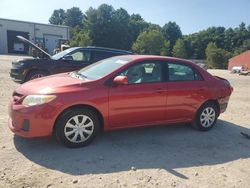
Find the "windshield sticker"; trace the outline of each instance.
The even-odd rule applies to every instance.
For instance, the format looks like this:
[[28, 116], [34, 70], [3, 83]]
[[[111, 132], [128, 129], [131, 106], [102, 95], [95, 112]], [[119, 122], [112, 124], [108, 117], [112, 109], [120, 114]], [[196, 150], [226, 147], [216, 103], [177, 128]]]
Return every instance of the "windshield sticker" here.
[[124, 65], [125, 64], [129, 61], [123, 60], [119, 59], [121, 60], [117, 60], [115, 63]]

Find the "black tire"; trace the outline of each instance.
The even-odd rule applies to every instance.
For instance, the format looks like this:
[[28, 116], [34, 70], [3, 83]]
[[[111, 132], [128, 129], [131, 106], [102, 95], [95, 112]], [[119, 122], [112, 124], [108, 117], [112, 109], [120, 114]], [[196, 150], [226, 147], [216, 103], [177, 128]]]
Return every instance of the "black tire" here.
[[212, 102], [206, 102], [201, 106], [197, 112], [195, 120], [192, 124], [193, 127], [201, 131], [207, 131], [211, 129], [216, 123], [217, 119], [219, 115], [219, 110], [217, 106]]
[[[62, 114], [60, 116], [57, 121], [55, 125], [55, 134], [57, 139], [64, 145], [68, 147], [75, 148], [86, 146], [91, 143], [100, 131], [100, 120], [97, 115], [93, 110], [86, 108], [73, 108], [66, 111]], [[93, 126], [85, 127], [81, 127], [83, 126], [92, 125], [93, 123]], [[78, 123], [76, 123], [75, 119], [72, 118], [77, 118]], [[75, 135], [76, 136], [76, 140], [74, 142], [74, 140]], [[69, 133], [71, 132], [69, 131], [74, 132], [70, 134]], [[69, 134], [67, 137], [66, 133], [67, 133]], [[86, 120], [84, 119], [87, 118]], [[74, 128], [71, 127], [73, 126]]]
[[31, 80], [42, 77], [49, 75], [47, 72], [43, 71], [31, 71], [31, 72], [27, 74], [25, 81], [26, 82], [30, 80]]

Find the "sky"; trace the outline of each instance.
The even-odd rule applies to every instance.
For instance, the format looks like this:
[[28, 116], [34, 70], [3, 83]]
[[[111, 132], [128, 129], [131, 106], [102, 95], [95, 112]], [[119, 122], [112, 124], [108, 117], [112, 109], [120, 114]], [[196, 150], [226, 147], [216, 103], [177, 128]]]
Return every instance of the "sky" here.
[[183, 34], [187, 34], [194, 33], [212, 26], [222, 26], [226, 28], [232, 27], [233, 28], [237, 27], [241, 22], [245, 22], [247, 26], [250, 25], [250, 0], [0, 0], [0, 18], [12, 19], [42, 23], [48, 23], [49, 18], [53, 12], [53, 10], [61, 8], [66, 10], [75, 6], [80, 8], [84, 12], [91, 6], [95, 8], [104, 3], [111, 5], [116, 9], [123, 8], [127, 10], [129, 14], [138, 13], [143, 17], [145, 21], [157, 24], [161, 26], [170, 21], [176, 22], [180, 27]]

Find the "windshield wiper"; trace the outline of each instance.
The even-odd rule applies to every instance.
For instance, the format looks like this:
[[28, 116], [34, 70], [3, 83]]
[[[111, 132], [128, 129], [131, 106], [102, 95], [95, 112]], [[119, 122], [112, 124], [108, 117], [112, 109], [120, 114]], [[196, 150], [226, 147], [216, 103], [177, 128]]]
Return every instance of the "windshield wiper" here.
[[85, 77], [83, 78], [87, 78], [89, 77], [83, 74], [78, 71], [76, 73], [80, 76]]
[[78, 79], [83, 79], [83, 77], [76, 71], [74, 71], [70, 73], [71, 76]]

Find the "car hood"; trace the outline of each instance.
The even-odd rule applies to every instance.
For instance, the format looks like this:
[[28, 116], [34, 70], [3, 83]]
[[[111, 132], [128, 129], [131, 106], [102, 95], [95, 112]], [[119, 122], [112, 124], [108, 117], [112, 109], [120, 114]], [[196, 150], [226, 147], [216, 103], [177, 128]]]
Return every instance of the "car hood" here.
[[17, 36], [18, 39], [27, 44], [28, 44], [41, 52], [51, 59], [51, 55], [46, 52], [42, 49], [27, 39], [21, 36]]
[[35, 60], [35, 58], [31, 57], [26, 57], [24, 58], [19, 58], [12, 61], [12, 65], [15, 66], [22, 66], [24, 62], [31, 62]]
[[85, 87], [81, 87], [84, 85], [88, 85], [86, 84], [93, 81], [79, 79], [72, 77], [70, 73], [61, 73], [63, 74], [58, 74], [41, 78], [32, 80], [25, 83], [20, 86], [16, 89], [16, 92], [22, 94], [22, 95], [41, 94], [52, 94], [64, 92], [69, 92], [77, 90], [81, 90]]

